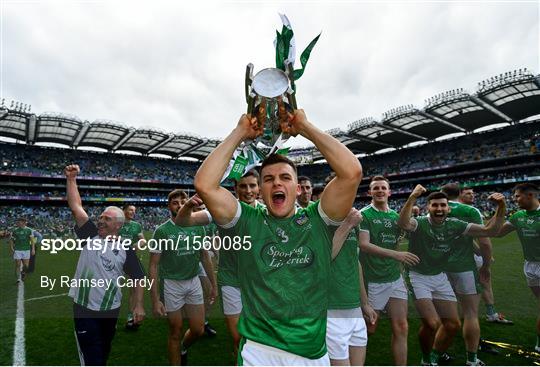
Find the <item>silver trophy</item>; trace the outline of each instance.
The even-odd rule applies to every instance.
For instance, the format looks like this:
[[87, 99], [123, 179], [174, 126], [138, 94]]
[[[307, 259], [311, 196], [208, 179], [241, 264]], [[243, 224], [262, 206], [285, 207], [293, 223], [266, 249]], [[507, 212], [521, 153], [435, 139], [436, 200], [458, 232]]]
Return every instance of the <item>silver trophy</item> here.
[[269, 68], [263, 69], [253, 76], [253, 64], [248, 64], [246, 68], [245, 90], [247, 105], [247, 113], [257, 117], [259, 124], [264, 126], [263, 135], [256, 140], [271, 148], [281, 135], [282, 140], [286, 140], [289, 136], [281, 131], [280, 127], [279, 106], [278, 104], [280, 100], [284, 103], [286, 109], [291, 112], [297, 108], [296, 104], [293, 71], [292, 65], [286, 62], [285, 67], [286, 71], [276, 68]]

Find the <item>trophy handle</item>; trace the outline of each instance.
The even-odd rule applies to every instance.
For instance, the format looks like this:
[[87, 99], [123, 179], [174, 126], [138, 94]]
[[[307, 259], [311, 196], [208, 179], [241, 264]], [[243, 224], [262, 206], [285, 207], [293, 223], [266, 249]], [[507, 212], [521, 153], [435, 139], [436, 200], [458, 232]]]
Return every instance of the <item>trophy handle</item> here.
[[247, 97], [247, 103], [248, 105], [247, 110], [247, 114], [248, 114], [252, 115], [255, 107], [255, 103], [257, 98], [257, 95], [252, 92], [250, 92]]
[[294, 71], [292, 63], [290, 60], [286, 60], [284, 65], [285, 67], [285, 71], [289, 79], [290, 83], [290, 88], [287, 90], [286, 94], [289, 101], [289, 103], [293, 110], [297, 110], [297, 105], [295, 95], [295, 88]]
[[250, 101], [250, 87], [252, 83], [253, 75], [253, 70], [254, 66], [251, 62], [246, 66], [245, 83], [245, 91], [246, 101], [249, 105]]

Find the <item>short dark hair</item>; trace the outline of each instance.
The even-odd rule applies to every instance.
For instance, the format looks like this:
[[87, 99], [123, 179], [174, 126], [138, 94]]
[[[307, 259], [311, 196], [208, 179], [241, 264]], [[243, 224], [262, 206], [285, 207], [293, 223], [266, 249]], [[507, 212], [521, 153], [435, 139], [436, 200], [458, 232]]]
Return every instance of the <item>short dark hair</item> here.
[[370, 181], [370, 184], [376, 181], [384, 181], [388, 183], [389, 186], [390, 184], [389, 180], [385, 177], [381, 175], [374, 175]]
[[[241, 177], [243, 178], [250, 177], [254, 177], [258, 182], [260, 177], [258, 172], [254, 169], [250, 169]], [[240, 181], [241, 180], [233, 180], [235, 184], [235, 188], [237, 186]]]
[[441, 199], [445, 199], [448, 200], [448, 196], [443, 192], [437, 191], [439, 192], [432, 192], [432, 193], [428, 195], [427, 200], [428, 204], [431, 200]]
[[297, 176], [297, 170], [296, 166], [293, 161], [292, 161], [285, 156], [280, 154], [276, 154], [274, 153], [265, 158], [262, 163], [260, 171], [262, 174], [262, 170], [267, 166], [280, 163], [284, 163], [287, 164], [292, 167], [294, 171], [296, 176]]
[[136, 207], [135, 206], [134, 204], [127, 203], [129, 204], [124, 204], [122, 208], [123, 211], [127, 210], [130, 206]]
[[538, 193], [540, 189], [539, 188], [536, 184], [529, 182], [524, 182], [526, 183], [521, 183], [516, 185], [513, 189], [514, 193], [515, 191], [519, 191], [524, 193], [528, 193], [530, 192], [534, 193]]
[[445, 193], [449, 199], [454, 199], [458, 197], [460, 193], [460, 188], [458, 182], [453, 182], [455, 183], [450, 183], [446, 184], [441, 187], [441, 192]]
[[464, 186], [460, 188], [460, 193], [464, 192], [463, 191], [469, 190], [473, 190], [475, 189], [471, 186]]
[[175, 189], [169, 193], [167, 198], [169, 203], [174, 199], [178, 198], [179, 197], [182, 199], [187, 199], [188, 197], [184, 190], [180, 189]]
[[306, 176], [300, 176], [299, 175], [298, 180], [299, 183], [303, 181], [309, 181], [311, 185], [312, 183], [312, 182], [310, 178]]
[[18, 217], [16, 220], [16, 222], [27, 222], [27, 219], [24, 217]]

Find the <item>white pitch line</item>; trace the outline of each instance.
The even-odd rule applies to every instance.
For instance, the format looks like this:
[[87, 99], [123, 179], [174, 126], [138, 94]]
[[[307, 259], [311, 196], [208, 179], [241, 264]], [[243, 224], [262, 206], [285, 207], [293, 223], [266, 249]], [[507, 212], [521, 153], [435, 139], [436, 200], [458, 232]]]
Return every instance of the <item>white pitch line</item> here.
[[66, 293], [64, 293], [52, 295], [45, 296], [32, 298], [26, 299], [25, 302], [37, 300], [52, 298], [57, 297], [68, 295], [67, 291]]
[[26, 365], [25, 340], [25, 331], [24, 308], [24, 282], [20, 281], [18, 285], [17, 310], [15, 326], [15, 336], [13, 354], [13, 366], [22, 366]]

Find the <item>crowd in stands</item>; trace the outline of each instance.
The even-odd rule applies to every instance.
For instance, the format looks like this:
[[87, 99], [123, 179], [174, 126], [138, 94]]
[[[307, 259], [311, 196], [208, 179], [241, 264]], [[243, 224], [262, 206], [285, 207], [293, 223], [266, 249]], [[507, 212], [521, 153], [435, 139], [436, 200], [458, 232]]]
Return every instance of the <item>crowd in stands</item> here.
[[0, 172], [25, 172], [52, 175], [62, 175], [66, 162], [80, 164], [82, 177], [100, 177], [126, 179], [148, 179], [169, 182], [192, 184], [198, 164], [194, 163], [171, 159], [145, 157], [133, 155], [117, 154], [35, 146], [8, 144], [1, 144], [0, 155]]
[[[27, 172], [54, 175], [61, 175], [66, 163], [78, 163], [81, 167], [81, 176], [86, 177], [91, 176], [123, 179], [146, 179], [187, 184], [192, 184], [199, 163], [170, 159], [97, 152], [1, 143], [0, 148], [0, 172]], [[361, 159], [366, 175], [382, 174], [386, 175], [434, 168], [492, 159], [496, 158], [538, 153], [536, 146], [540, 129], [540, 121], [532, 123], [515, 125], [496, 130], [461, 137], [381, 154], [371, 155]], [[331, 170], [325, 163], [299, 167], [299, 173], [310, 177], [315, 181], [323, 182]]]
[[[0, 231], [8, 229], [14, 226], [17, 218], [22, 217], [28, 219], [28, 226], [40, 232], [46, 236], [55, 237], [65, 229], [70, 235], [75, 224], [71, 212], [67, 207], [48, 207], [24, 206], [20, 205], [18, 206], [0, 206]], [[141, 206], [137, 207], [136, 215], [134, 220], [140, 223], [145, 231], [152, 231], [159, 225], [167, 220], [170, 215], [165, 205], [159, 207], [153, 206]], [[101, 206], [86, 206], [85, 208], [92, 220], [96, 222], [100, 213], [105, 209], [106, 205]]]

